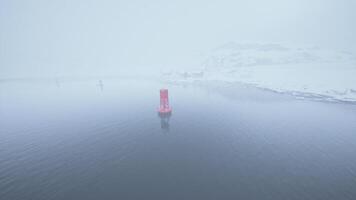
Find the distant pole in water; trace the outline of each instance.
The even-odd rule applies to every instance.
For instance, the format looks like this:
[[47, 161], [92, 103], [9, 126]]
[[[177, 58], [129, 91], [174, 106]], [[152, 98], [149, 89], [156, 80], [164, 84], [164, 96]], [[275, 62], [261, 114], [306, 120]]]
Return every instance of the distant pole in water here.
[[101, 91], [103, 91], [103, 86], [104, 88], [103, 81], [101, 80], [99, 80], [98, 86], [99, 86]]
[[59, 78], [55, 78], [55, 82], [57, 87], [60, 87], [60, 83], [58, 79]]
[[168, 89], [161, 89], [160, 92], [160, 106], [158, 111], [159, 115], [170, 115], [172, 111], [172, 110], [169, 105], [168, 93]]

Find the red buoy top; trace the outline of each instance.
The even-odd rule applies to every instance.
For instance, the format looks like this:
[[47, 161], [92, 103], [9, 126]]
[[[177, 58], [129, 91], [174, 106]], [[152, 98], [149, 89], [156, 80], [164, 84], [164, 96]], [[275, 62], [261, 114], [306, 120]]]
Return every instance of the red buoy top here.
[[159, 113], [170, 113], [171, 111], [171, 109], [169, 105], [168, 92], [168, 90], [166, 89], [161, 89], [160, 92], [160, 102]]

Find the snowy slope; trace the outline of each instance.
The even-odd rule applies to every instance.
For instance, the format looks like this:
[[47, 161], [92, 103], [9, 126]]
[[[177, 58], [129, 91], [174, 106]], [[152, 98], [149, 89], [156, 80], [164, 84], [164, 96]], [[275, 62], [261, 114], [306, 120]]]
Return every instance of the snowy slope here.
[[228, 43], [213, 50], [204, 62], [201, 70], [190, 72], [177, 72], [165, 74], [166, 78], [171, 81], [181, 81], [186, 82], [216, 80], [214, 81], [236, 82], [248, 84], [282, 93], [289, 93], [301, 97], [306, 97], [334, 101], [334, 100], [341, 101], [356, 102], [356, 57], [351, 53], [323, 49], [315, 47], [288, 47], [277, 44], [244, 44]]

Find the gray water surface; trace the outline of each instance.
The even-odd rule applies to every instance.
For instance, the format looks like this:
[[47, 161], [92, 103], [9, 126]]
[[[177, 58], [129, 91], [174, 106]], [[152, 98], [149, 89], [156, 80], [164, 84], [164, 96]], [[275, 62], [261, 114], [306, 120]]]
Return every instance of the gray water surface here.
[[[297, 100], [286, 96], [239, 86], [193, 86], [165, 85], [158, 82], [143, 80], [104, 80], [100, 83], [96, 80], [81, 81], [16, 81], [0, 83], [0, 200], [34, 199], [38, 200], [63, 199], [165, 199], [269, 199], [273, 200], [298, 199], [318, 199], [322, 200], [335, 199], [356, 199], [356, 106], [354, 105]], [[164, 86], [169, 89], [173, 113], [169, 120], [159, 118], [156, 113], [159, 101], [159, 89]]]

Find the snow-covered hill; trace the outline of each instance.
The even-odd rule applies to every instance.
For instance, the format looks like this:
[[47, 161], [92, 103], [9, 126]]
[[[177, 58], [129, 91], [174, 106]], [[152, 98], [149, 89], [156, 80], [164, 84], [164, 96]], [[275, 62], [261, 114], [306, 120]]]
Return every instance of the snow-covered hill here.
[[203, 63], [200, 70], [188, 72], [176, 72], [166, 73], [165, 76], [169, 81], [182, 82], [207, 81], [211, 80], [229, 82], [236, 82], [250, 85], [283, 93], [289, 93], [301, 97], [306, 97], [334, 101], [343, 101], [356, 102], [356, 58], [352, 53], [318, 48], [313, 46], [305, 47], [291, 47], [278, 44], [246, 44], [228, 43], [213, 50]]

